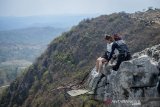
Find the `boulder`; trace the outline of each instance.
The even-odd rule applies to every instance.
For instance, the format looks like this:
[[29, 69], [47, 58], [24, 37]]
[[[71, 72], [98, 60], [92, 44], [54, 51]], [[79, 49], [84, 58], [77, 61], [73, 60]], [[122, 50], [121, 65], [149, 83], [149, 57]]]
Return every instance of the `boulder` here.
[[[89, 77], [88, 82], [90, 89], [94, 91], [95, 95], [95, 98], [98, 100], [104, 101], [109, 98], [110, 99], [112, 99], [112, 101], [119, 101], [119, 103], [122, 103], [118, 106], [128, 106], [136, 104], [140, 104], [143, 106], [154, 106], [160, 103], [160, 99], [155, 99], [159, 97], [159, 88], [157, 87], [160, 87], [158, 77], [160, 65], [160, 54], [159, 56], [160, 45], [156, 45], [155, 47], [148, 48], [141, 52], [134, 54], [132, 60], [122, 62], [118, 71], [116, 71], [112, 70], [110, 65], [105, 67], [102, 72], [104, 74], [100, 74], [96, 76], [93, 76], [94, 72], [96, 72], [94, 67], [94, 71], [93, 69]], [[141, 102], [139, 103], [124, 103], [120, 102], [120, 100], [137, 100]]]

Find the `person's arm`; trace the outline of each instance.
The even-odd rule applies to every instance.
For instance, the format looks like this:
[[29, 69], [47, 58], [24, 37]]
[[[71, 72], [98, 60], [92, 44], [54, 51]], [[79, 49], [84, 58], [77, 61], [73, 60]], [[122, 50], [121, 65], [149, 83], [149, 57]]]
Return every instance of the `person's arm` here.
[[117, 43], [113, 43], [110, 55], [109, 56], [108, 62], [110, 60], [111, 60], [112, 57], [114, 53], [114, 51], [117, 47]]

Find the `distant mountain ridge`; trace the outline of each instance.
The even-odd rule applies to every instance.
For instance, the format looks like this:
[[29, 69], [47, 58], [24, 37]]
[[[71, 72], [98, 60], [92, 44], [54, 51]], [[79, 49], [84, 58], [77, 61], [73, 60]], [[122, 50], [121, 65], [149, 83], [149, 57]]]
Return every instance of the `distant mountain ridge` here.
[[31, 28], [20, 29], [14, 30], [4, 31], [0, 31], [0, 43], [6, 43], [11, 44], [9, 43], [25, 44], [37, 44], [39, 43], [48, 44], [50, 40], [59, 35], [60, 35], [60, 33], [65, 31], [66, 30], [68, 29], [66, 28], [62, 28], [46, 27], [29, 27]]
[[58, 28], [68, 28], [74, 25], [77, 25], [79, 21], [85, 18], [88, 18], [93, 17], [98, 15], [94, 14], [96, 15], [87, 15], [83, 14], [85, 15], [57, 15], [35, 16], [16, 17], [11, 16], [5, 17], [0, 17], [0, 31], [11, 30], [15, 29], [19, 29], [31, 27], [49, 27], [47, 26]]
[[[83, 78], [95, 65], [96, 58], [100, 56], [104, 53], [106, 45], [105, 46], [104, 35], [105, 33], [110, 34], [117, 33], [121, 35], [126, 41], [129, 47], [132, 54], [136, 52], [140, 51], [146, 48], [160, 43], [160, 26], [158, 23], [152, 22], [155, 18], [158, 18], [158, 22], [160, 20], [159, 16], [156, 16], [160, 12], [159, 8], [155, 10], [149, 10], [145, 12], [141, 12], [136, 18], [131, 17], [133, 14], [126, 13], [122, 12], [118, 13], [114, 13], [109, 15], [102, 15], [95, 18], [82, 20], [78, 25], [73, 27], [70, 31], [64, 33], [59, 37], [55, 38], [49, 45], [47, 49], [41, 56], [37, 58], [33, 65], [28, 68], [25, 73], [22, 77], [18, 78], [12, 83], [11, 83], [10, 87], [5, 90], [0, 100], [0, 105], [3, 107], [16, 106], [21, 107], [19, 106], [26, 107], [45, 107], [43, 106], [52, 107], [69, 107], [73, 105], [73, 104], [77, 107], [84, 103], [83, 101], [87, 98], [83, 96], [76, 98], [70, 98], [66, 93], [66, 91], [71, 89], [59, 89], [60, 86], [72, 86], [73, 84], [77, 84], [81, 82]], [[149, 17], [151, 15], [155, 17], [146, 20], [142, 15], [147, 13]], [[93, 102], [91, 106], [98, 106]], [[141, 17], [145, 20], [136, 20], [140, 18]]]
[[47, 47], [50, 41], [59, 35], [63, 32], [67, 30], [67, 27], [66, 29], [62, 28], [44, 27], [34, 27], [30, 28], [21, 29], [5, 31], [0, 31], [0, 86], [8, 84], [13, 81], [16, 77], [20, 75], [25, 68], [32, 64], [35, 60]]
[[[34, 50], [35, 51], [37, 50], [36, 54], [37, 54], [43, 51], [44, 47], [46, 47], [49, 42], [56, 37], [66, 30], [66, 29], [61, 28], [45, 27], [34, 27], [30, 28], [16, 30], [4, 31], [0, 31], [0, 50], [1, 48], [0, 57], [1, 55], [0, 61], [1, 63], [1, 59], [3, 54], [6, 55], [6, 58], [9, 59], [9, 57], [12, 57], [12, 60], [15, 55], [16, 57], [16, 54], [12, 55], [7, 57], [7, 54], [11, 54], [15, 52], [15, 50], [18, 55], [17, 56], [18, 59], [22, 59], [21, 57], [20, 56], [25, 54], [25, 52], [22, 54], [23, 51], [18, 53], [18, 51], [19, 51], [23, 50], [27, 52], [28, 56], [27, 54], [28, 58], [26, 58], [24, 57], [23, 59], [29, 59], [27, 60], [33, 59], [33, 57], [31, 58], [28, 57], [30, 56], [29, 53], [35, 54]], [[9, 51], [11, 52], [7, 53]], [[11, 47], [12, 49], [10, 49]], [[9, 50], [13, 50], [11, 51]]]

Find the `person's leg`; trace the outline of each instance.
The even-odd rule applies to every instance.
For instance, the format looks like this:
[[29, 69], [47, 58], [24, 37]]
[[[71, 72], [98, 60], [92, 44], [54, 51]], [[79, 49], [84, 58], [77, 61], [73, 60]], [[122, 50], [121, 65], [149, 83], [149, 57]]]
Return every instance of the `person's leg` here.
[[128, 53], [125, 59], [125, 61], [130, 60], [131, 59], [131, 55], [132, 54]]
[[99, 66], [98, 71], [100, 74], [102, 67], [104, 62], [105, 63], [107, 60], [105, 58], [101, 58], [100, 62], [99, 60]]
[[123, 55], [118, 55], [118, 59], [116, 65], [113, 66], [113, 70], [117, 71], [121, 63], [121, 62], [125, 60], [125, 56], [122, 54]]
[[99, 69], [99, 63], [101, 59], [101, 57], [99, 57], [96, 62], [96, 69], [97, 73]]

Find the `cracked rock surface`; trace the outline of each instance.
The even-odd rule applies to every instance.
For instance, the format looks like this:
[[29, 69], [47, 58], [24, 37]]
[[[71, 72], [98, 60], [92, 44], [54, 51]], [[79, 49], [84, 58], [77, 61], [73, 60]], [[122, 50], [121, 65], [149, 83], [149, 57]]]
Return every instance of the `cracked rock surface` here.
[[[116, 101], [123, 100], [140, 100], [141, 106], [147, 106], [154, 107], [160, 104], [160, 87], [159, 82], [160, 82], [159, 78], [160, 62], [160, 44], [149, 48], [148, 48], [140, 52], [134, 54], [132, 59], [131, 60], [122, 62], [118, 71], [113, 71], [109, 65], [106, 65], [105, 69], [103, 69], [103, 74], [105, 75], [99, 74], [98, 75], [94, 72], [96, 72], [95, 68], [92, 70], [90, 75], [88, 79], [89, 87], [89, 88], [93, 90], [95, 95], [95, 98], [99, 100], [104, 101], [107, 99], [118, 100]], [[120, 106], [118, 107], [131, 106], [129, 105], [134, 103], [122, 103], [118, 105]]]

